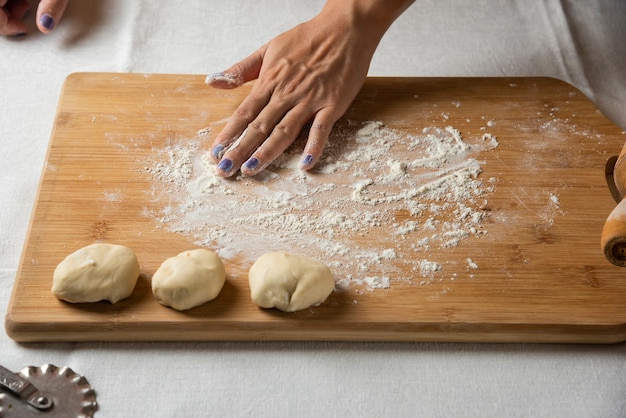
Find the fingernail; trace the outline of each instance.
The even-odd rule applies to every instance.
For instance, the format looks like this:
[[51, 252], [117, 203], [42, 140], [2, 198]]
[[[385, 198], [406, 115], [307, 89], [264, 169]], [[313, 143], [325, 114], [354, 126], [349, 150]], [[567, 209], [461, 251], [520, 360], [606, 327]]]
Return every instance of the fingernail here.
[[309, 154], [308, 154], [304, 156], [302, 160], [302, 165], [304, 166], [308, 166], [312, 163], [314, 158], [313, 155]]
[[225, 146], [221, 144], [217, 144], [211, 151], [211, 155], [216, 159], [220, 159], [224, 150]]
[[41, 25], [45, 28], [49, 30], [53, 29], [55, 25], [55, 21], [54, 20], [50, 15], [46, 14], [45, 14], [41, 16], [40, 21]]
[[222, 171], [226, 173], [230, 172], [233, 166], [233, 164], [232, 160], [228, 159], [224, 159], [218, 164], [217, 168]]
[[253, 157], [244, 163], [244, 168], [247, 170], [252, 171], [258, 166], [259, 162], [260, 161], [256, 158]]

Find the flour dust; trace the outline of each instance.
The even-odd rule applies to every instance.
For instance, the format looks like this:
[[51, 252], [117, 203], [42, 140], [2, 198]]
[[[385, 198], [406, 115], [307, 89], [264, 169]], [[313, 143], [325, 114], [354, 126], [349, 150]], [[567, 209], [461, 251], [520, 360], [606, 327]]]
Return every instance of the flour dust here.
[[[482, 168], [477, 156], [498, 146], [497, 139], [488, 133], [467, 142], [455, 127], [440, 128], [432, 127], [415, 134], [389, 128], [380, 121], [360, 122], [342, 119], [335, 127], [321, 161], [311, 173], [298, 168], [306, 132], [276, 161], [262, 173], [252, 179], [241, 175], [226, 180], [215, 174], [215, 166], [208, 154], [210, 128], [203, 129], [193, 138], [185, 138], [163, 148], [154, 149], [149, 159], [143, 162], [153, 181], [150, 208], [146, 208], [146, 215], [158, 221], [163, 228], [190, 238], [196, 245], [211, 248], [223, 258], [252, 262], [262, 254], [271, 251], [289, 251], [317, 258], [329, 265], [336, 277], [338, 288], [353, 288], [360, 292], [392, 287], [394, 282], [423, 285], [433, 282], [446, 266], [435, 254], [486, 234], [485, 221], [488, 195], [494, 191], [496, 179], [480, 179]], [[480, 268], [473, 261], [462, 259], [473, 270]]]

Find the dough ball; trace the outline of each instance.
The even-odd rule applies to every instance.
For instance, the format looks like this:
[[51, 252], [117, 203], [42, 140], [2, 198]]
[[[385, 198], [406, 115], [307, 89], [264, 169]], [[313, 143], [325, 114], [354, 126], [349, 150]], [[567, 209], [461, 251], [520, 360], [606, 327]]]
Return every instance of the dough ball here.
[[195, 249], [193, 250], [185, 251], [164, 261], [152, 277], [152, 290], [159, 303], [177, 310], [187, 310], [209, 301], [218, 296], [225, 282], [225, 268], [220, 258], [214, 253], [205, 249]]
[[136, 284], [140, 271], [139, 263], [135, 254], [130, 248], [120, 245], [101, 243], [95, 243], [82, 248], [67, 256], [56, 268], [53, 274], [52, 292], [55, 297], [73, 303], [95, 302], [106, 300], [115, 303], [130, 296]]
[[252, 301], [257, 305], [264, 308], [275, 308], [287, 312], [295, 312], [324, 302], [333, 290], [335, 285], [334, 278], [330, 270], [325, 264], [307, 257], [281, 252], [274, 252], [261, 255], [249, 270], [249, 282]]

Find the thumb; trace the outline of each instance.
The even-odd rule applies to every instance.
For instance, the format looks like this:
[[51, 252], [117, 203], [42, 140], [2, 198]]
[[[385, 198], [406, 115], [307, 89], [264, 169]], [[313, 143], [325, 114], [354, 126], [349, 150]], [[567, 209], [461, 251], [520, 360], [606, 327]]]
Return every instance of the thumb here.
[[238, 87], [247, 82], [258, 78], [262, 66], [263, 60], [267, 46], [265, 45], [252, 54], [222, 72], [215, 73], [207, 76], [205, 82], [212, 87], [223, 89], [229, 89]]
[[37, 9], [37, 26], [42, 33], [50, 33], [60, 20], [64, 12], [68, 2], [68, 0], [41, 0]]

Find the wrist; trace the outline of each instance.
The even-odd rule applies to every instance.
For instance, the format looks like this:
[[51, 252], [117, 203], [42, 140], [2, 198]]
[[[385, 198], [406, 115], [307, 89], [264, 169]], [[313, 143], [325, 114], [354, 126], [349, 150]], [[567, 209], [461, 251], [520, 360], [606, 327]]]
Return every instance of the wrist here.
[[340, 19], [346, 22], [351, 26], [358, 29], [362, 28], [372, 35], [377, 35], [381, 38], [394, 21], [415, 1], [413, 0], [328, 0], [320, 13], [320, 17], [327, 19]]

